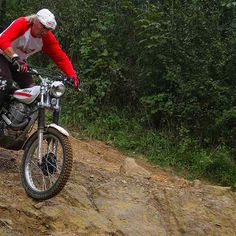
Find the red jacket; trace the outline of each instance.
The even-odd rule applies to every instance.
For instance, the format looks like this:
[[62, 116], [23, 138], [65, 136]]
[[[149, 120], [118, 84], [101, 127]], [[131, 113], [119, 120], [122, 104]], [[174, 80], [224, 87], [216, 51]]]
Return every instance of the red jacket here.
[[65, 53], [61, 48], [57, 40], [51, 31], [50, 31], [41, 38], [34, 37], [31, 33], [31, 25], [28, 24], [26, 17], [20, 17], [11, 23], [9, 27], [0, 34], [0, 53], [9, 47], [13, 48], [14, 52], [16, 52], [22, 60], [26, 60], [31, 55], [39, 51], [42, 51], [47, 54], [62, 71], [68, 76], [76, 76], [76, 73], [73, 68], [72, 64], [69, 59]]

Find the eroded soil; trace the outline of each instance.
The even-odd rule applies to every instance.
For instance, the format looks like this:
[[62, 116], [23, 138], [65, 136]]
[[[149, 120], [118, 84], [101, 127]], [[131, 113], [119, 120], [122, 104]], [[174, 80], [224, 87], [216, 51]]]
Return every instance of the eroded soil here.
[[181, 235], [227, 235], [231, 236], [236, 235], [236, 194], [231, 192], [229, 188], [207, 185], [199, 181], [191, 182], [177, 177], [161, 168], [152, 166], [141, 159], [134, 159], [127, 156], [103, 142], [95, 141], [78, 140], [71, 138], [74, 154], [74, 162], [72, 176], [64, 189], [58, 196], [43, 202], [38, 202], [28, 197], [21, 186], [19, 170], [22, 152], [10, 151], [1, 148], [0, 152], [0, 235], [18, 236], [25, 235], [63, 235], [67, 236], [80, 235], [111, 235], [115, 236], [126, 235], [134, 236]]

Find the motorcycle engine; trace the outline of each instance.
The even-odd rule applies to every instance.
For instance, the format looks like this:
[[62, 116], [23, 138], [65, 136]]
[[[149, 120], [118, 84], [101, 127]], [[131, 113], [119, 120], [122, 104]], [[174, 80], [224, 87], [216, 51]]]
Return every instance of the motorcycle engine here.
[[18, 124], [22, 123], [27, 116], [27, 114], [28, 110], [26, 105], [22, 103], [17, 102], [13, 102], [15, 103], [12, 103], [9, 109], [8, 117], [11, 121], [14, 124]]
[[[28, 116], [30, 115], [33, 108], [32, 108], [22, 103], [17, 102], [19, 101], [15, 101], [9, 104], [11, 105], [8, 108], [8, 112], [4, 114], [7, 119], [10, 120], [13, 125], [20, 125], [16, 128], [8, 127], [7, 123], [4, 119], [0, 120], [0, 146], [9, 149], [14, 150], [18, 150], [22, 148], [22, 146], [26, 139], [26, 136], [21, 136], [23, 137], [19, 138], [22, 134], [24, 131], [24, 127], [27, 125], [28, 121]], [[7, 107], [6, 110], [7, 112]]]

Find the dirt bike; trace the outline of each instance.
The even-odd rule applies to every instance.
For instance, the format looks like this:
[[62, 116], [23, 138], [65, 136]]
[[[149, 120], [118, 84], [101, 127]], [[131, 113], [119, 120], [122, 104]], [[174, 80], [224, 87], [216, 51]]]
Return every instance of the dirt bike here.
[[[63, 189], [69, 178], [72, 169], [73, 155], [71, 144], [69, 138], [69, 133], [62, 127], [58, 125], [60, 113], [60, 101], [65, 91], [65, 85], [70, 83], [67, 77], [59, 77], [55, 80], [50, 79], [41, 75], [36, 70], [32, 69], [28, 72], [38, 78], [41, 84], [25, 89], [18, 89], [14, 88], [8, 99], [2, 106], [0, 114], [0, 146], [7, 149], [14, 150], [24, 150], [20, 171], [22, 184], [27, 194], [31, 197], [38, 200], [43, 200], [48, 199], [56, 195]], [[45, 114], [48, 109], [53, 111], [52, 119], [52, 123], [46, 125], [46, 119]], [[37, 123], [37, 130], [31, 134], [36, 125]]]

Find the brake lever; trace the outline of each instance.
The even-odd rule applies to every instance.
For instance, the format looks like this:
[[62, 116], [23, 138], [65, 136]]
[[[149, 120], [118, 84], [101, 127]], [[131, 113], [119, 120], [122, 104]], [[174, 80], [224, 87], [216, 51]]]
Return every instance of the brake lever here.
[[71, 78], [67, 77], [64, 77], [62, 80], [64, 84], [69, 85], [71, 88], [72, 86], [73, 88], [74, 84]]
[[27, 73], [31, 75], [37, 75], [38, 77], [39, 73], [36, 69], [31, 68], [33, 67], [28, 66], [28, 68]]

